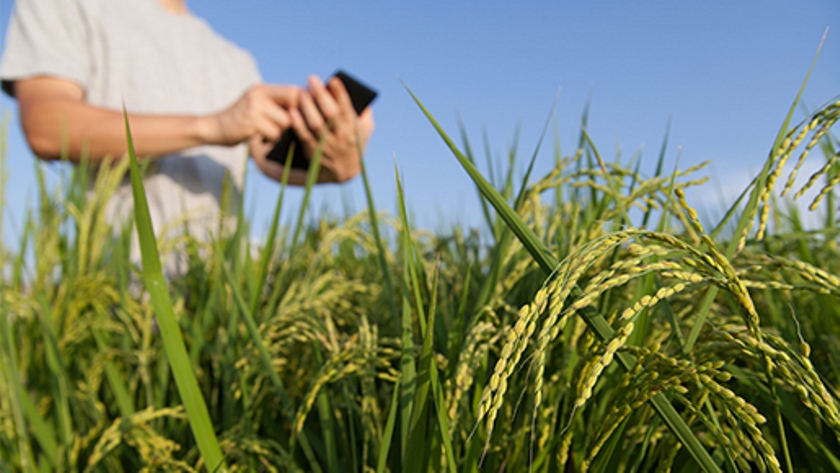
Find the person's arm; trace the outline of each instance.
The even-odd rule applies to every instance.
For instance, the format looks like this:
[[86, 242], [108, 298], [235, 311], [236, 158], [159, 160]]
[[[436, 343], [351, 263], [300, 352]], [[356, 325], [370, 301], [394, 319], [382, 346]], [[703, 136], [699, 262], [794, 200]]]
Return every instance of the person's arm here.
[[[318, 183], [346, 182], [361, 172], [361, 154], [374, 130], [373, 112], [370, 106], [357, 116], [351, 100], [342, 82], [336, 78], [331, 79], [326, 86], [315, 76], [310, 76], [309, 81], [309, 92], [302, 93], [299, 108], [293, 108], [289, 110], [291, 125], [303, 146], [307, 156], [313, 156], [320, 143], [319, 138], [323, 136], [321, 164], [318, 179]], [[267, 159], [266, 155], [271, 149], [274, 143], [266, 143], [253, 138], [249, 143], [252, 155], [257, 165], [264, 174], [279, 181], [283, 172], [283, 166]], [[290, 184], [301, 185], [305, 183], [306, 171], [297, 169], [291, 169], [289, 179]]]
[[[48, 160], [59, 159], [64, 152], [70, 161], [77, 162], [85, 155], [94, 163], [108, 156], [121, 157], [127, 150], [123, 112], [91, 106], [85, 102], [83, 89], [74, 82], [50, 76], [39, 76], [15, 81], [14, 93], [18, 103], [23, 130], [31, 148], [38, 157]], [[301, 90], [292, 86], [257, 85], [251, 88], [239, 100], [223, 111], [206, 116], [154, 115], [128, 114], [137, 156], [157, 156], [204, 144], [235, 145], [257, 135], [276, 140], [291, 123], [287, 109], [297, 107]]]

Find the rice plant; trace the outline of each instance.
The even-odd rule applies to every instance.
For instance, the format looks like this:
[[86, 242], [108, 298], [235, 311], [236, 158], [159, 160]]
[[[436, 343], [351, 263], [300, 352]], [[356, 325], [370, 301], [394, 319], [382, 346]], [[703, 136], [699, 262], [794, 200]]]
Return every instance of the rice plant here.
[[[465, 132], [458, 146], [417, 99], [418, 105], [473, 179], [485, 205], [486, 228], [437, 234], [414, 227], [400, 191], [396, 216], [378, 209], [369, 192], [367, 210], [342, 220], [322, 214], [313, 225], [301, 210], [292, 225], [280, 225], [284, 183], [267, 238], [255, 248], [246, 216], [239, 212], [237, 227], [208, 242], [185, 235], [156, 241], [140, 203], [133, 219], [145, 255], [141, 266], [129, 259], [134, 227], [112, 229], [101, 214], [105, 203], [128, 172], [142, 203], [142, 183], [133, 156], [101, 166], [90, 183], [91, 171], [79, 166], [52, 190], [41, 181], [40, 196], [18, 240], [0, 247], [0, 471], [699, 471], [840, 471], [840, 415], [838, 411], [840, 288], [835, 189], [838, 178], [837, 140], [831, 132], [840, 114], [840, 101], [829, 102], [797, 125], [786, 120], [761, 173], [720, 221], [702, 223], [684, 191], [705, 184], [701, 167], [664, 172], [665, 144], [655, 174], [644, 174], [636, 162], [606, 161], [584, 128], [577, 149], [567, 156], [555, 146], [551, 171], [532, 177], [533, 161], [544, 154], [539, 141], [523, 178], [518, 179], [515, 163], [484, 178]], [[775, 196], [820, 186], [812, 206], [824, 213], [820, 227], [805, 228], [797, 210]], [[826, 160], [820, 171], [803, 182], [780, 174], [791, 158]], [[164, 278], [159, 261], [174, 250], [187, 264], [182, 276]]]

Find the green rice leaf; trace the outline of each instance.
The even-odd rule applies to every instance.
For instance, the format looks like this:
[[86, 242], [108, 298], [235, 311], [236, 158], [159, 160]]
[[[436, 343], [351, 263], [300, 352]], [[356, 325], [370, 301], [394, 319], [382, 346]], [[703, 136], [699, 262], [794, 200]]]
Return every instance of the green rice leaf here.
[[377, 250], [377, 257], [383, 276], [388, 297], [388, 302], [392, 314], [398, 314], [395, 292], [395, 288], [386, 258], [385, 247], [381, 236], [377, 214], [377, 208], [374, 202], [373, 196], [364, 160], [361, 160], [361, 171], [367, 204], [371, 230]]
[[251, 295], [252, 299], [250, 307], [250, 313], [256, 316], [261, 293], [267, 277], [269, 265], [273, 259], [275, 243], [284, 196], [287, 185], [290, 172], [293, 153], [293, 148], [289, 148], [282, 177], [279, 195], [276, 203], [268, 236], [264, 242], [258, 277]]
[[400, 406], [399, 398], [402, 391], [399, 378], [394, 385], [392, 395], [388, 416], [379, 448], [376, 473], [384, 473], [387, 463], [387, 461], [394, 435], [397, 416]]
[[[400, 405], [401, 439], [401, 453], [400, 457], [404, 462], [408, 455], [409, 442], [413, 413], [415, 408], [414, 403], [418, 380], [416, 363], [414, 357], [414, 344], [413, 313], [411, 301], [411, 285], [413, 276], [413, 249], [402, 187], [398, 171], [395, 167], [399, 207], [403, 230], [402, 235], [403, 251], [404, 255], [402, 321], [401, 334], [402, 346], [400, 360], [401, 385], [402, 393]], [[420, 290], [415, 284], [415, 291]], [[408, 467], [403, 463], [402, 468]]]
[[162, 273], [160, 260], [141, 176], [134, 149], [127, 113], [124, 110], [124, 117], [130, 163], [130, 172], [134, 203], [135, 220], [142, 258], [143, 275], [155, 313], [166, 353], [182, 402], [186, 409], [190, 425], [205, 464], [210, 471], [226, 471], [227, 469], [208, 411], [186, 349], [178, 322], [175, 317], [166, 282]]
[[[423, 344], [418, 362], [419, 366], [419, 371], [417, 375], [417, 385], [415, 393], [413, 410], [411, 418], [407, 452], [403, 470], [410, 473], [427, 471], [431, 452], [431, 442], [429, 437], [430, 417], [430, 391], [432, 387], [431, 372], [435, 368], [434, 363], [433, 340], [434, 336], [435, 312], [434, 302], [437, 296], [437, 284], [438, 280], [436, 271], [435, 283], [431, 298], [433, 306], [430, 308], [425, 332], [423, 336]], [[440, 432], [443, 437], [448, 437], [449, 430]], [[415, 286], [415, 292], [420, 291]]]

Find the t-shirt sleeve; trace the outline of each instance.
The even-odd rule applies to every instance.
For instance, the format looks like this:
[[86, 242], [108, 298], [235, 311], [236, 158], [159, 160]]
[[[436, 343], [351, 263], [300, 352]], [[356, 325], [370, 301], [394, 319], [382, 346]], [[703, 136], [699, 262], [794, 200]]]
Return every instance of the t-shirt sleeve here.
[[88, 82], [90, 58], [86, 49], [88, 25], [79, 2], [71, 0], [17, 0], [8, 28], [5, 46], [0, 64], [0, 75], [3, 90], [10, 95], [14, 95], [12, 85], [15, 80], [41, 75], [50, 75], [70, 80], [85, 88]]

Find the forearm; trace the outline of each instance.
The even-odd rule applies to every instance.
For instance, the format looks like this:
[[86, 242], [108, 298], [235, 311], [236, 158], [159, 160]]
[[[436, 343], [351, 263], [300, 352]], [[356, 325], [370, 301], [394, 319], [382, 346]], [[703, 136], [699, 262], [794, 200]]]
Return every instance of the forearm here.
[[[72, 99], [54, 98], [50, 100], [36, 101], [21, 109], [21, 117], [25, 133], [32, 149], [40, 158], [48, 160], [64, 158], [76, 163], [85, 156], [94, 163], [108, 156], [121, 157], [127, 152], [127, 141], [123, 112], [95, 107]], [[163, 116], [128, 114], [136, 154], [143, 157], [163, 155], [207, 143], [207, 118], [195, 116]]]

